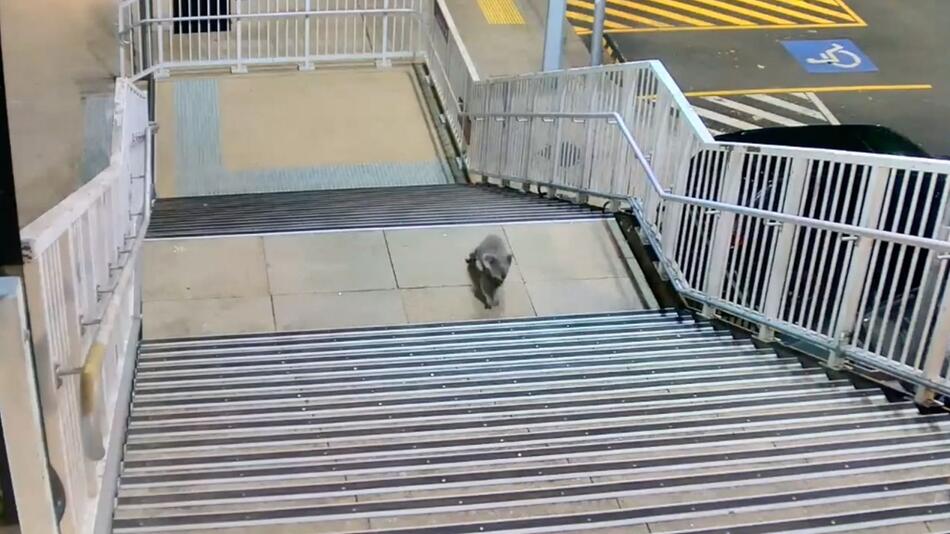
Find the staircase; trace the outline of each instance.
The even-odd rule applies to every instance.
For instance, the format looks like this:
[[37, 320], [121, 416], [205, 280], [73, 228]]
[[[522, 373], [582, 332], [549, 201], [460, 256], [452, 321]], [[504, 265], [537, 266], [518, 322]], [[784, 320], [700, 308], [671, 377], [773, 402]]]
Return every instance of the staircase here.
[[160, 199], [156, 203], [148, 233], [150, 239], [160, 238], [331, 231], [366, 229], [538, 222], [563, 222], [606, 218], [606, 213], [558, 199], [546, 198], [509, 189], [490, 186], [447, 184], [440, 185], [341, 189], [334, 190], [193, 197]]
[[734, 532], [823, 531], [879, 528], [881, 532], [927, 532], [926, 522], [950, 515], [950, 421], [943, 415], [923, 415], [909, 402], [889, 403], [878, 390], [856, 390], [847, 380], [831, 380], [823, 373], [674, 311], [640, 312], [172, 340], [142, 343], [114, 519], [114, 532], [335, 533], [362, 532], [438, 533], [485, 532]]

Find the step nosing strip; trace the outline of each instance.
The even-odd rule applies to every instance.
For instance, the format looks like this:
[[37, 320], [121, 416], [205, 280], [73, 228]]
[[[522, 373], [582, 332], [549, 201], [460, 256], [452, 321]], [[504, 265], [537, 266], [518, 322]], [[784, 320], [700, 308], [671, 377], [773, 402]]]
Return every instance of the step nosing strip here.
[[[499, 395], [487, 394], [463, 396], [423, 397], [382, 401], [358, 401], [304, 406], [314, 411], [355, 410], [364, 409], [395, 409], [419, 406], [446, 405], [471, 406], [473, 402], [492, 407], [499, 401], [509, 402], [503, 406], [509, 406], [525, 400], [533, 400], [533, 404], [522, 404], [526, 406], [548, 403], [554, 405], [571, 403], [576, 404], [596, 404], [605, 399], [626, 399], [632, 403], [646, 403], [656, 401], [682, 401], [698, 402], [703, 399], [740, 396], [753, 397], [768, 394], [781, 394], [797, 391], [818, 393], [828, 390], [854, 391], [853, 386], [846, 379], [838, 381], [777, 384], [770, 386], [717, 390], [674, 392], [663, 394], [632, 394], [641, 388], [592, 389], [592, 393], [618, 392], [611, 396], [598, 396], [573, 400], [555, 400], [587, 393], [583, 391], [574, 394], [556, 391], [549, 395]], [[289, 405], [284, 407], [241, 409], [227, 411], [217, 410], [209, 412], [187, 412], [164, 414], [139, 414], [133, 409], [129, 419], [133, 423], [159, 422], [176, 419], [184, 420], [208, 417], [299, 413], [301, 405]]]
[[[380, 422], [397, 423], [402, 419], [416, 419], [420, 420], [457, 415], [471, 418], [480, 417], [495, 417], [503, 415], [507, 418], [523, 412], [536, 412], [571, 413], [577, 410], [603, 409], [605, 405], [614, 408], [625, 407], [624, 413], [630, 414], [657, 415], [707, 413], [716, 410], [727, 410], [733, 408], [753, 409], [796, 402], [815, 404], [831, 400], [870, 400], [878, 394], [872, 390], [855, 390], [847, 393], [819, 393], [812, 395], [791, 395], [757, 399], [723, 400], [703, 405], [693, 410], [684, 410], [682, 406], [667, 406], [658, 408], [650, 406], [637, 407], [625, 402], [608, 401], [584, 406], [567, 405], [555, 408], [546, 405], [525, 410], [513, 410], [507, 407], [500, 407], [494, 410], [474, 410], [462, 408], [448, 412], [413, 412], [403, 411], [385, 414], [372, 414], [364, 416], [343, 415], [316, 417], [311, 416], [286, 419], [269, 419], [245, 422], [237, 421], [195, 425], [165, 425], [148, 429], [140, 428], [130, 428], [127, 434], [131, 436], [154, 434], [168, 434], [191, 429], [205, 432], [216, 430], [231, 430], [243, 428], [264, 428], [270, 426], [315, 426], [338, 423], [351, 423]], [[620, 409], [612, 409], [606, 413], [619, 413]], [[558, 411], [561, 408], [572, 411]]]
[[[733, 484], [743, 481], [780, 478], [784, 476], [825, 475], [839, 471], [855, 473], [864, 470], [896, 465], [915, 466], [942, 465], [950, 461], [950, 450], [888, 458], [833, 462], [715, 474], [697, 475], [655, 480], [600, 483], [572, 487], [431, 498], [403, 499], [375, 502], [317, 506], [257, 512], [244, 512], [180, 516], [168, 516], [144, 520], [136, 526], [152, 524], [197, 524], [232, 520], [241, 521], [257, 518], [316, 516], [326, 519], [333, 516], [366, 517], [375, 512], [418, 512], [431, 508], [451, 508], [462, 505], [465, 510], [478, 505], [495, 506], [502, 501], [506, 506], [521, 505], [539, 501], [548, 503], [595, 499], [614, 498], [648, 490], [659, 490], [720, 483]], [[361, 486], [359, 481], [326, 485], [332, 489], [322, 495], [353, 494], [353, 488]], [[434, 483], [435, 487], [441, 485], [439, 476]]]
[[[287, 441], [320, 440], [374, 436], [428, 434], [444, 432], [450, 430], [470, 430], [471, 426], [466, 424], [442, 425], [437, 430], [429, 430], [434, 425], [419, 425], [410, 427], [388, 428], [378, 428], [371, 432], [366, 429], [330, 431], [316, 431], [266, 436], [242, 436], [236, 439], [216, 438], [181, 440], [171, 443], [175, 447], [168, 447], [169, 443], [127, 443], [126, 450], [149, 450], [235, 444], [235, 440], [244, 445], [263, 442], [272, 443]], [[896, 413], [901, 410], [890, 405], [861, 405], [842, 408], [830, 408], [807, 413], [797, 412], [743, 416], [717, 419], [713, 427], [776, 422], [807, 415], [811, 418], [873, 413]], [[649, 423], [629, 426], [641, 432], [681, 430], [709, 426], [709, 420], [691, 420], [674, 423]], [[597, 432], [612, 431], [618, 427], [601, 427], [563, 432], [567, 434], [580, 432], [588, 434]], [[483, 425], [482, 430], [490, 428], [495, 429], [516, 426], [524, 427], [524, 423], [515, 425], [513, 421], [499, 421], [500, 424], [492, 426]], [[585, 421], [590, 422], [600, 420], [596, 417], [576, 418], [571, 422]], [[544, 418], [533, 418], [532, 424], [539, 426]], [[559, 417], [552, 417], [551, 424], [558, 423]], [[590, 414], [594, 416], [602, 414]]]
[[[511, 451], [504, 455], [468, 455], [460, 457], [442, 457], [435, 463], [419, 460], [414, 464], [404, 461], [377, 461], [257, 467], [228, 469], [224, 468], [164, 474], [123, 474], [120, 479], [123, 488], [138, 487], [155, 488], [170, 482], [169, 491], [176, 492], [186, 483], [226, 483], [238, 481], [252, 484], [255, 479], [288, 480], [284, 476], [291, 475], [295, 478], [319, 478], [323, 476], [343, 476], [355, 474], [378, 474], [378, 478], [361, 480], [376, 487], [386, 487], [392, 484], [410, 485], [411, 480], [460, 482], [467, 480], [513, 479], [536, 474], [542, 469], [546, 475], [580, 475], [599, 476], [601, 472], [636, 468], [640, 472], [652, 472], [651, 469], [682, 467], [723, 467], [749, 460], [782, 461], [798, 457], [819, 459], [824, 456], [905, 450], [904, 445], [916, 446], [912, 441], [915, 436], [903, 436], [851, 442], [832, 442], [816, 445], [803, 445], [788, 447], [764, 447], [760, 449], [724, 452], [686, 454], [677, 456], [598, 462], [594, 461], [526, 467], [507, 467], [502, 463], [486, 465], [499, 465], [501, 469], [477, 471], [463, 470], [477, 462], [498, 459], [521, 461], [544, 459], [548, 457], [571, 458], [569, 454], [579, 452], [573, 448], [559, 453], [555, 450], [543, 455], [539, 454], [524, 456], [524, 451]], [[177, 501], [178, 493], [168, 493], [128, 498], [136, 503]], [[585, 452], [591, 453], [574, 459], [590, 458], [596, 461], [598, 452], [614, 455], [630, 449], [619, 449], [615, 446]], [[920, 439], [918, 447], [938, 445], [950, 447], [945, 431], [940, 438]], [[247, 489], [198, 492], [213, 495], [226, 494], [234, 498]], [[454, 469], [462, 471], [453, 473], [417, 474], [415, 470]], [[293, 494], [299, 490], [293, 486], [272, 487], [273, 492]], [[397, 472], [400, 476], [396, 478], [384, 478], [386, 473]], [[193, 500], [197, 493], [189, 493]]]
[[[353, 445], [307, 449], [316, 457], [329, 459], [373, 457], [411, 454], [432, 453], [451, 454], [457, 452], [484, 452], [487, 447], [503, 445], [511, 450], [515, 447], [537, 446], [580, 447], [603, 446], [602, 440], [634, 440], [640, 449], [657, 449], [663, 447], [697, 447], [747, 442], [795, 440], [803, 436], [835, 436], [842, 434], [871, 433], [880, 429], [913, 430], [924, 425], [940, 425], [934, 417], [906, 415], [901, 417], [851, 420], [845, 418], [822, 422], [818, 425], [791, 427], [781, 429], [739, 428], [696, 436], [679, 435], [644, 438], [641, 431], [628, 427], [618, 427], [595, 432], [551, 432], [536, 434], [505, 435], [475, 438], [455, 438], [435, 441]], [[192, 449], [187, 457], [177, 457], [128, 460], [130, 455], [137, 457], [147, 453], [126, 450], [126, 462], [147, 462], [152, 465], [166, 465], [191, 459], [204, 461], [209, 458], [250, 457], [286, 458], [300, 456], [301, 449], [273, 451], [265, 453], [253, 452], [238, 452], [223, 456], [196, 455]], [[221, 448], [212, 448], [213, 454], [220, 454]]]
[[[282, 401], [289, 399], [314, 399], [340, 397], [340, 392], [311, 391], [296, 389], [280, 393], [269, 392], [244, 395], [237, 399], [221, 396], [199, 399], [192, 398], [178, 399], [160, 399], [150, 400], [133, 397], [133, 408], [140, 408], [180, 406], [199, 406], [204, 404], [235, 403], [239, 402], [250, 403], [268, 400]], [[760, 369], [741, 375], [747, 379], [813, 377], [824, 376], [820, 369], [799, 368], [801, 369], [765, 370]], [[379, 396], [437, 391], [447, 391], [444, 387], [428, 387], [410, 388], [399, 387], [397, 388], [374, 388], [370, 390], [352, 390], [345, 393], [346, 397], [375, 395]], [[541, 382], [536, 384], [548, 386], [566, 383], [589, 388], [596, 382], [598, 386], [609, 388], [616, 385], [617, 381], [627, 381], [630, 377], [625, 373], [612, 373], [611, 376], [591, 378], [585, 386], [580, 386], [577, 379]], [[658, 380], [635, 382], [643, 388], [655, 388], [680, 385], [695, 384], [697, 378], [693, 375], [681, 376], [671, 374]], [[523, 384], [512, 384], [507, 381], [501, 384], [467, 384], [452, 389], [457, 395], [474, 389], [483, 390], [487, 387], [495, 391], [509, 391], [511, 387], [521, 391], [533, 391]], [[731, 374], [713, 374], [702, 377], [706, 382], [712, 384], [719, 382], [735, 382], [737, 377]], [[565, 390], [570, 388], [561, 387], [556, 389]]]

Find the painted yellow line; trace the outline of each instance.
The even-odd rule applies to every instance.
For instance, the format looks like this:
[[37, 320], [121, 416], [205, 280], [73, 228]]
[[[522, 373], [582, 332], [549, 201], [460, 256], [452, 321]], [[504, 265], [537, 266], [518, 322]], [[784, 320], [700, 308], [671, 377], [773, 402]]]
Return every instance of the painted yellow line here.
[[844, 3], [838, 0], [812, 0], [827, 5], [828, 5], [836, 7], [844, 7]]
[[[671, 26], [667, 23], [651, 19], [613, 8], [607, 7], [606, 14], [613, 17], [640, 23], [657, 28], [667, 27]], [[581, 0], [567, 0], [567, 4], [571, 6], [582, 8], [590, 12], [594, 11], [594, 4]], [[633, 26], [624, 25], [620, 26], [624, 28], [630, 28]]]
[[649, 5], [627, 0], [608, 0], [608, 2], [614, 4], [622, 6], [668, 19], [673, 20], [698, 27], [710, 27], [714, 25], [706, 21], [678, 14], [674, 12], [654, 7]]
[[522, 15], [515, 4], [513, 0], [477, 0], [479, 7], [483, 13], [487, 22], [493, 25], [524, 25], [525, 23]]
[[[812, 24], [763, 25], [743, 26], [724, 26], [704, 27], [674, 26], [663, 28], [627, 28], [611, 30], [607, 33], [619, 33], [682, 32], [693, 31], [721, 31], [754, 30], [797, 29], [853, 28], [867, 27], [864, 21], [852, 23]], [[590, 29], [578, 31], [578, 35], [586, 35], [590, 33]]]
[[802, 0], [777, 0], [780, 2], [802, 9], [807, 10], [834, 18], [834, 17], [848, 21], [852, 20], [849, 14], [821, 7]]
[[696, 0], [714, 7], [726, 10], [730, 10], [739, 14], [777, 24], [792, 24], [793, 21], [783, 19], [767, 14], [755, 11], [729, 3], [716, 0]]
[[848, 5], [843, 1], [839, 1], [838, 4], [840, 8], [849, 13], [853, 20], [860, 22], [864, 26], [866, 26], [866, 22]]
[[691, 97], [730, 96], [760, 94], [799, 93], [863, 92], [931, 90], [933, 86], [929, 84], [899, 84], [895, 85], [868, 85], [846, 86], [800, 87], [749, 89], [702, 91], [685, 92], [684, 96]]
[[783, 14], [787, 16], [815, 23], [824, 24], [830, 24], [832, 21], [813, 16], [808, 14], [795, 11], [757, 0], [737, 0], [749, 5]]
[[[566, 18], [593, 24], [594, 20], [592, 16], [579, 13], [568, 10], [566, 13]], [[605, 20], [605, 28], [622, 29], [630, 27], [609, 20]], [[576, 28], [575, 30], [578, 35], [584, 35], [592, 33], [591, 29]], [[582, 3], [575, 0], [567, 0], [568, 5], [572, 5], [576, 3]], [[593, 4], [587, 4], [591, 6], [590, 10], [593, 9]]]
[[751, 24], [749, 21], [745, 21], [728, 15], [696, 6], [672, 0], [651, 0], [655, 3], [665, 5], [669, 7], [688, 11], [694, 14], [722, 21], [727, 23], [739, 25]]

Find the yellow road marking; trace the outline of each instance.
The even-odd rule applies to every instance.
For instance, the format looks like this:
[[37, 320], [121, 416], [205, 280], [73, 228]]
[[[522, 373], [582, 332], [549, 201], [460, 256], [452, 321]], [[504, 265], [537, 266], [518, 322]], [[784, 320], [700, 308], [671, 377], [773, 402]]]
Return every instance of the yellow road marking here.
[[[735, 30], [758, 29], [791, 29], [845, 27], [864, 27], [868, 25], [842, 0], [608, 0], [608, 19], [612, 18], [614, 23], [605, 26], [610, 33], [666, 31]], [[593, 16], [593, 0], [576, 0], [567, 2], [579, 16], [570, 18], [577, 34], [586, 35], [590, 33]]]
[[[594, 17], [571, 11], [567, 11], [566, 16], [569, 19], [577, 20], [593, 24]], [[606, 20], [605, 21], [605, 28], [623, 29], [628, 27], [621, 24]], [[567, 0], [568, 5], [574, 5], [584, 3], [577, 0]], [[581, 30], [577, 32], [579, 34], [585, 30]], [[585, 33], [591, 33], [589, 29]], [[591, 3], [587, 5], [593, 6]], [[664, 23], [656, 23], [660, 25]]]
[[515, 4], [513, 0], [477, 0], [479, 7], [483, 13], [487, 22], [493, 25], [524, 25], [525, 23], [522, 15]]
[[[629, 13], [624, 11], [619, 10], [608, 7], [605, 13], [614, 17], [641, 23], [655, 27], [668, 27], [669, 24]], [[576, 7], [593, 11], [594, 4], [581, 0], [567, 0], [567, 4]], [[621, 28], [626, 28], [630, 27], [622, 24], [614, 23]], [[605, 21], [605, 26], [609, 27], [608, 23], [612, 21]], [[589, 22], [593, 22], [592, 16]]]
[[837, 6], [844, 10], [851, 16], [854, 21], [859, 22], [863, 26], [867, 25], [865, 21], [848, 5], [842, 0], [836, 0]]
[[740, 14], [759, 19], [776, 24], [792, 24], [792, 21], [783, 19], [767, 14], [750, 10], [746, 8], [717, 0], [697, 0], [700, 2], [719, 8], [733, 11]]
[[790, 10], [782, 7], [757, 0], [738, 0], [738, 1], [764, 9], [774, 11], [789, 16], [820, 24], [830, 24], [832, 21]]
[[647, 5], [626, 0], [607, 0], [611, 3], [644, 12], [685, 23], [693, 25], [697, 27], [709, 27], [714, 25], [705, 21], [677, 14], [677, 13]]
[[800, 9], [808, 10], [828, 16], [832, 17], [836, 17], [847, 21], [851, 20], [850, 16], [845, 13], [838, 12], [800, 0], [777, 0]]
[[774, 88], [746, 89], [701, 91], [684, 92], [684, 96], [691, 97], [732, 96], [758, 94], [797, 93], [803, 93], [807, 92], [816, 93], [847, 92], [865, 92], [929, 90], [934, 88], [931, 84], [897, 84], [895, 85], [868, 85], [846, 86], [800, 87]]
[[695, 14], [704, 16], [732, 24], [743, 25], [750, 24], [749, 22], [724, 14], [703, 8], [687, 4], [673, 0], [653, 0], [654, 2], [672, 7], [689, 11]]

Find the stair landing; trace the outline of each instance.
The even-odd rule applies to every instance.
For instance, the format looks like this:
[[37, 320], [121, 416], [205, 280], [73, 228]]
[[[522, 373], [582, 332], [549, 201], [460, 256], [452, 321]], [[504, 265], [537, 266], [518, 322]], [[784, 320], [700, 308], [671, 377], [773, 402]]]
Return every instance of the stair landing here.
[[[348, 327], [629, 310], [656, 307], [655, 301], [614, 220], [600, 218], [566, 222], [503, 223], [457, 226], [336, 231], [316, 233], [146, 241], [144, 257], [144, 334], [147, 339], [204, 335]], [[490, 232], [507, 238], [515, 263], [501, 291], [501, 306], [487, 311], [474, 295], [464, 258]], [[530, 212], [530, 207], [517, 209], [516, 214]]]

